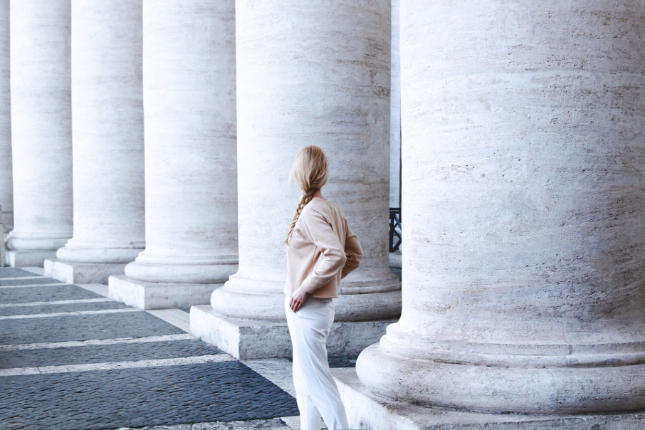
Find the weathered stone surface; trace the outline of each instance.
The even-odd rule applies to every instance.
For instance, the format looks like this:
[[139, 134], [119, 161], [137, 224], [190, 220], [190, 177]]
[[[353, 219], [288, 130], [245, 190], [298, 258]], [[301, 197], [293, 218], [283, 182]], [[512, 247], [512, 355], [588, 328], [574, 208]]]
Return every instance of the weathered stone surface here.
[[[74, 151], [74, 237], [56, 253], [58, 259], [68, 263], [115, 264], [126, 264], [133, 260], [144, 247], [144, 183], [142, 65], [142, 0], [92, 2], [72, 0], [72, 21], [74, 29], [72, 36], [72, 86]], [[104, 277], [104, 271], [97, 271], [97, 277]], [[102, 282], [96, 279], [85, 282]]]
[[[10, 83], [10, 0], [2, 0], [0, 3], [0, 205], [2, 208], [2, 222], [5, 234], [13, 229], [13, 189], [12, 166], [11, 133], [11, 108]], [[0, 234], [4, 233], [0, 230]]]
[[158, 309], [177, 308], [185, 306], [204, 304], [209, 304], [211, 293], [223, 284], [203, 284], [179, 282], [168, 283], [139, 281], [125, 276], [109, 276], [109, 297], [113, 299], [141, 309]]
[[[215, 346], [240, 360], [246, 360], [269, 357], [282, 358], [291, 357], [292, 347], [289, 332], [286, 322], [252, 319], [242, 319], [226, 317], [219, 314], [209, 306], [192, 306], [190, 314], [190, 333]], [[380, 338], [385, 332], [386, 326], [396, 320], [381, 320], [361, 322], [334, 322], [327, 343], [327, 349], [330, 356], [350, 355], [356, 355], [364, 348]]]
[[[389, 135], [390, 35], [391, 15], [389, 2], [358, 1], [333, 3], [318, 0], [305, 2], [290, 0], [255, 3], [240, 2], [236, 8], [238, 101], [238, 170], [245, 173], [238, 175], [240, 267], [224, 286], [214, 291], [210, 303], [218, 314], [235, 319], [253, 319], [283, 323], [285, 319], [283, 290], [286, 276], [286, 254], [284, 240], [300, 194], [299, 190], [285, 186], [293, 162], [300, 149], [311, 144], [319, 145], [327, 152], [330, 162], [330, 179], [323, 191], [325, 196], [343, 210], [362, 244], [365, 258], [360, 268], [344, 280], [336, 308], [336, 321], [387, 320], [400, 314], [400, 281], [389, 269], [387, 239], [389, 184]], [[284, 344], [275, 348], [287, 351], [288, 345]]]
[[[16, 266], [42, 266], [44, 258], [64, 244], [72, 232], [72, 157], [70, 71], [70, 0], [36, 0], [27, 2], [18, 0], [12, 0], [11, 5], [10, 30], [11, 74], [11, 128], [13, 167], [13, 193], [14, 229], [9, 235], [7, 245], [12, 252], [7, 255], [9, 264]], [[1, 155], [0, 162], [6, 168], [8, 161]], [[9, 127], [0, 127], [3, 133], [9, 133]], [[0, 175], [4, 176], [5, 169], [0, 166]], [[7, 195], [5, 189], [0, 196]], [[2, 109], [9, 109], [5, 103]]]
[[610, 3], [582, 0], [544, 4], [500, 1], [455, 3], [412, 0], [402, 4], [402, 100], [405, 221], [403, 267], [404, 301], [401, 321], [390, 326], [379, 344], [367, 348], [358, 359], [357, 372], [362, 382], [376, 392], [401, 401], [483, 411], [552, 414], [614, 412], [645, 409], [645, 229], [645, 213], [643, 117], [645, 113], [645, 34], [642, 30], [645, 12], [641, 1], [629, 0]]
[[107, 284], [110, 276], [115, 275], [122, 274], [126, 265], [110, 263], [104, 264], [91, 263], [69, 262], [53, 259], [46, 259], [44, 263], [44, 271], [45, 275], [68, 283], [84, 284], [97, 283]]

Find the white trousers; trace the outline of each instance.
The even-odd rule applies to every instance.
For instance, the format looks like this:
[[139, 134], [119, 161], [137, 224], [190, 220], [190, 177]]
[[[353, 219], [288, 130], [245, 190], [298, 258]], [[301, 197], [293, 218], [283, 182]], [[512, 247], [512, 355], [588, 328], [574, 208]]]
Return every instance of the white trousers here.
[[301, 430], [321, 430], [320, 420], [322, 416], [329, 430], [337, 430], [349, 428], [344, 407], [337, 387], [328, 365], [326, 342], [335, 316], [335, 302], [331, 299], [318, 299], [309, 297], [296, 314], [289, 308], [290, 297], [286, 297], [285, 306], [287, 321], [293, 346], [293, 376], [296, 393], [296, 398], [301, 418]]

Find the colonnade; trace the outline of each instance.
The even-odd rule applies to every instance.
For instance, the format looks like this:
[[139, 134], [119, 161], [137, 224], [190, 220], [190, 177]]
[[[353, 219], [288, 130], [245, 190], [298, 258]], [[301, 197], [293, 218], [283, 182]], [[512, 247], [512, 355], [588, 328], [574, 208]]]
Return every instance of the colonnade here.
[[[299, 196], [285, 181], [294, 156], [305, 144], [320, 144], [331, 157], [331, 177], [324, 194], [344, 210], [366, 253], [364, 264], [344, 282], [329, 348], [332, 353], [360, 353], [356, 368], [359, 382], [339, 376], [352, 427], [396, 428], [404, 403], [483, 412], [555, 415], [578, 413], [622, 413], [645, 408], [645, 268], [645, 147], [642, 118], [645, 113], [645, 36], [640, 30], [645, 14], [639, 0], [608, 2], [578, 0], [536, 5], [504, 1], [452, 3], [403, 0], [401, 4], [401, 67], [402, 199], [405, 208], [403, 289], [388, 268], [387, 239], [390, 157], [391, 6], [389, 1], [241, 1], [131, 0], [11, 1], [11, 149], [0, 133], [0, 155], [12, 150], [15, 227], [8, 240], [17, 266], [21, 255], [49, 258], [47, 273], [70, 282], [107, 282], [111, 296], [143, 308], [203, 304], [191, 308], [191, 332], [240, 358], [287, 356], [289, 347], [281, 294], [286, 269], [283, 237]], [[0, 47], [0, 89], [7, 52]], [[71, 210], [72, 151], [74, 186], [73, 238]], [[388, 413], [380, 406], [390, 401], [399, 402]]]

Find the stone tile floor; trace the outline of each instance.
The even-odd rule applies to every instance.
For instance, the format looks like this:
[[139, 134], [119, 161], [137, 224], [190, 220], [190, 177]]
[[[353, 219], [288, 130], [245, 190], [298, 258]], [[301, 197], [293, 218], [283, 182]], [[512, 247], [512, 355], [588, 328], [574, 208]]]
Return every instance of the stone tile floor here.
[[[282, 359], [256, 360], [243, 363], [184, 332], [188, 324], [188, 309], [145, 312], [106, 298], [107, 287], [103, 285], [69, 285], [40, 275], [42, 268], [0, 268], [0, 429], [58, 430], [117, 429], [227, 430], [232, 429], [298, 429], [297, 409], [291, 377], [291, 362]], [[356, 361], [351, 357], [330, 357], [332, 367], [352, 367]]]

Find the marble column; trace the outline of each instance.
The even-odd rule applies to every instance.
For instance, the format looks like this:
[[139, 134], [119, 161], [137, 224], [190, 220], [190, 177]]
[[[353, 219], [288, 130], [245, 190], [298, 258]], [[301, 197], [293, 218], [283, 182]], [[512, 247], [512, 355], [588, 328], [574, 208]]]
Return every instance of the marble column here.
[[191, 332], [242, 358], [277, 356], [289, 356], [291, 349], [285, 318], [283, 289], [286, 277], [286, 247], [284, 240], [301, 192], [286, 182], [298, 150], [307, 145], [320, 145], [330, 158], [330, 179], [324, 190], [325, 196], [341, 207], [362, 244], [365, 258], [360, 268], [344, 280], [336, 308], [337, 325], [329, 344], [330, 353], [355, 353], [381, 336], [387, 319], [398, 317], [400, 310], [400, 282], [388, 267], [390, 20], [390, 1], [343, 1], [331, 3], [324, 1], [273, 0], [256, 3], [243, 1], [237, 3], [236, 18], [237, 33], [238, 125], [239, 271], [221, 288], [215, 290], [211, 299], [212, 309], [193, 307], [191, 311]]
[[[11, 120], [14, 214], [14, 229], [8, 237], [8, 263], [13, 266], [43, 266], [43, 259], [53, 257], [57, 249], [72, 235], [72, 156], [70, 78], [70, 0], [12, 0], [10, 4]], [[2, 133], [8, 133], [8, 127], [2, 129]]]
[[111, 297], [145, 309], [189, 306], [193, 304], [208, 304], [213, 290], [224, 283], [237, 269], [236, 109], [235, 104], [235, 0], [218, 1], [204, 0], [143, 0], [143, 77], [145, 110], [146, 250], [124, 269], [127, 276], [114, 276], [109, 279]]
[[[481, 411], [552, 415], [578, 413], [596, 414], [642, 410], [645, 406], [645, 206], [645, 58], [644, 7], [639, 0], [600, 2], [588, 0], [541, 3], [501, 1], [431, 2], [407, 0], [402, 3], [402, 64], [403, 200], [406, 209], [403, 264], [403, 309], [400, 321], [390, 326], [381, 341], [361, 353], [355, 370], [366, 388], [398, 402], [398, 412], [405, 411], [400, 402]], [[373, 422], [386, 401], [380, 401], [349, 420], [373, 428], [393, 428], [395, 422]], [[516, 428], [536, 428], [524, 417], [510, 419]], [[344, 395], [350, 411], [361, 410], [356, 397]]]
[[67, 282], [85, 283], [106, 282], [109, 275], [122, 274], [125, 265], [133, 260], [144, 247], [144, 179], [142, 77], [142, 0], [72, 0], [72, 92], [74, 159], [74, 236], [57, 254], [58, 261], [46, 261], [45, 274]]
[[0, 234], [8, 233], [13, 229], [13, 190], [12, 167], [11, 132], [10, 67], [10, 0], [2, 0], [0, 3], [0, 206], [2, 206], [2, 218], [3, 230]]

